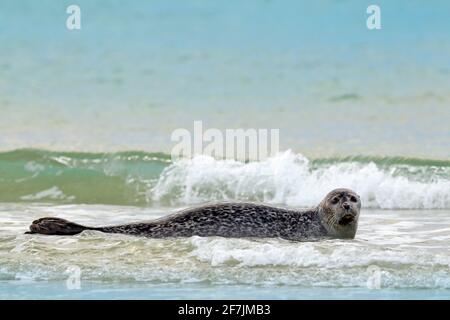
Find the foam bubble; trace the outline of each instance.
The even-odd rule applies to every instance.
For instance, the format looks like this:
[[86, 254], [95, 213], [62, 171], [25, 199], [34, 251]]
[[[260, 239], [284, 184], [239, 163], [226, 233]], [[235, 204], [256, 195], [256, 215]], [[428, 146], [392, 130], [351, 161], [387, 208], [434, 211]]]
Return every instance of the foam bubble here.
[[216, 160], [208, 156], [197, 156], [191, 159], [182, 159], [165, 168], [154, 187], [150, 190], [150, 197], [153, 201], [173, 204], [192, 204], [210, 201], [244, 200], [283, 204], [295, 206], [316, 206], [331, 189], [342, 187], [353, 189], [361, 196], [363, 207], [390, 209], [396, 208], [409, 209], [429, 209], [450, 208], [450, 178], [440, 175], [432, 176], [432, 171], [419, 172], [411, 166], [405, 170], [405, 166], [393, 165], [387, 168], [383, 168], [373, 162], [365, 163], [351, 161], [320, 165], [312, 165], [310, 161], [300, 154], [287, 151], [264, 161], [258, 162], [244, 163], [231, 160]]
[[41, 200], [52, 199], [50, 200], [59, 199], [74, 200], [75, 197], [65, 195], [62, 190], [61, 190], [56, 186], [51, 187], [51, 188], [38, 192], [34, 194], [26, 195], [21, 197], [22, 200], [32, 201]]

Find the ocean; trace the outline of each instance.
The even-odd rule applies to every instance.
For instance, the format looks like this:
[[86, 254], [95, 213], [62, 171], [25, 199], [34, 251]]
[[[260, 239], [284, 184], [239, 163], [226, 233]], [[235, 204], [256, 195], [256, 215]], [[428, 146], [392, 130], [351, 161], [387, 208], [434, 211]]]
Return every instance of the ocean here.
[[[368, 3], [354, 0], [286, 1], [253, 0], [243, 1], [113, 1], [76, 1], [81, 9], [81, 30], [68, 31], [66, 24], [68, 1], [0, 0], [0, 299], [425, 299], [450, 299], [450, 3], [446, 1], [377, 1], [382, 13], [382, 29], [369, 31], [366, 26]], [[228, 239], [220, 238], [150, 239], [88, 231], [71, 238], [23, 234], [34, 219], [46, 216], [55, 216], [93, 226], [150, 220], [198, 204], [221, 201], [251, 201], [302, 209], [317, 205], [327, 192], [336, 187], [353, 188], [361, 197], [363, 207], [356, 239], [297, 243], [279, 239]], [[244, 162], [201, 156], [171, 161], [171, 132], [182, 127], [192, 131], [194, 121], [202, 121], [205, 128], [279, 129], [280, 152], [264, 160]]]

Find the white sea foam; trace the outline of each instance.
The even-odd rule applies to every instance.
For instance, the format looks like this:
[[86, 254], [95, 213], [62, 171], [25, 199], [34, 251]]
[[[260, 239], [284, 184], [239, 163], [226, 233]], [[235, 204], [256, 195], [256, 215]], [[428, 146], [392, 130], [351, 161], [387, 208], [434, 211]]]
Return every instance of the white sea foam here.
[[[382, 168], [373, 162], [365, 163], [348, 161], [314, 167], [306, 157], [287, 151], [261, 162], [244, 163], [231, 160], [217, 160], [207, 156], [197, 156], [192, 159], [182, 159], [168, 166], [160, 176], [155, 186], [151, 189], [150, 196], [153, 201], [166, 202], [173, 204], [193, 204], [207, 201], [228, 200], [253, 200], [297, 206], [316, 206], [329, 190], [340, 187], [352, 188], [361, 196], [364, 207], [390, 209], [394, 208], [409, 209], [429, 209], [450, 208], [450, 179], [440, 176], [430, 177], [422, 173], [424, 179], [418, 179], [417, 174], [399, 175], [396, 167]], [[410, 172], [415, 172], [412, 167]]]
[[68, 196], [64, 194], [62, 190], [61, 190], [56, 186], [54, 186], [48, 189], [44, 190], [43, 190], [34, 194], [26, 195], [21, 197], [22, 200], [32, 201], [41, 200], [51, 200], [60, 199], [73, 200], [76, 198], [73, 196]]
[[295, 242], [279, 239], [229, 239], [218, 237], [200, 237], [165, 239], [153, 239], [88, 231], [74, 237], [51, 237], [24, 234], [32, 220], [50, 215], [92, 226], [143, 221], [168, 213], [166, 209], [159, 210], [125, 206], [74, 205], [54, 206], [21, 203], [0, 205], [0, 280], [14, 281], [67, 280], [67, 267], [78, 266], [82, 271], [82, 284], [89, 281], [138, 283], [199, 283], [214, 284], [283, 285], [307, 287], [354, 287], [365, 288], [369, 277], [368, 270], [373, 267], [379, 269], [382, 288], [422, 288], [441, 289], [450, 288], [450, 259], [448, 243], [450, 239], [448, 210], [390, 210], [366, 209], [361, 216], [357, 235], [355, 240], [331, 240], [312, 242]]

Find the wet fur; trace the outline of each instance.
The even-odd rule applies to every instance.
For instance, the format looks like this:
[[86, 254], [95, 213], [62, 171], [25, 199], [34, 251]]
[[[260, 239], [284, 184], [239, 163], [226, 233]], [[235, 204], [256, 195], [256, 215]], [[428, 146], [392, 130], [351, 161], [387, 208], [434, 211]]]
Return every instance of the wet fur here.
[[211, 204], [185, 210], [153, 221], [106, 227], [88, 227], [57, 218], [42, 218], [34, 221], [30, 227], [30, 233], [36, 233], [50, 235], [74, 235], [86, 230], [95, 230], [108, 233], [117, 233], [156, 238], [201, 236], [201, 237], [216, 236], [238, 238], [246, 237], [269, 238], [282, 238], [290, 240], [308, 240], [332, 237], [343, 238], [353, 238], [355, 233], [339, 231], [338, 218], [327, 204], [331, 192], [317, 208], [301, 211], [275, 207], [261, 204], [249, 203], [229, 203]]

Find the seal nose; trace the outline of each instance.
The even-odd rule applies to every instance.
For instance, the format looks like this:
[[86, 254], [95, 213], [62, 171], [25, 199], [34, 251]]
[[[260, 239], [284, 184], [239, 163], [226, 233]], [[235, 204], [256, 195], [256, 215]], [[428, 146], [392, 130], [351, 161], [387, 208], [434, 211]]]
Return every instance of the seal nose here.
[[345, 201], [342, 205], [342, 206], [345, 210], [349, 210], [350, 209], [350, 205], [346, 202]]

